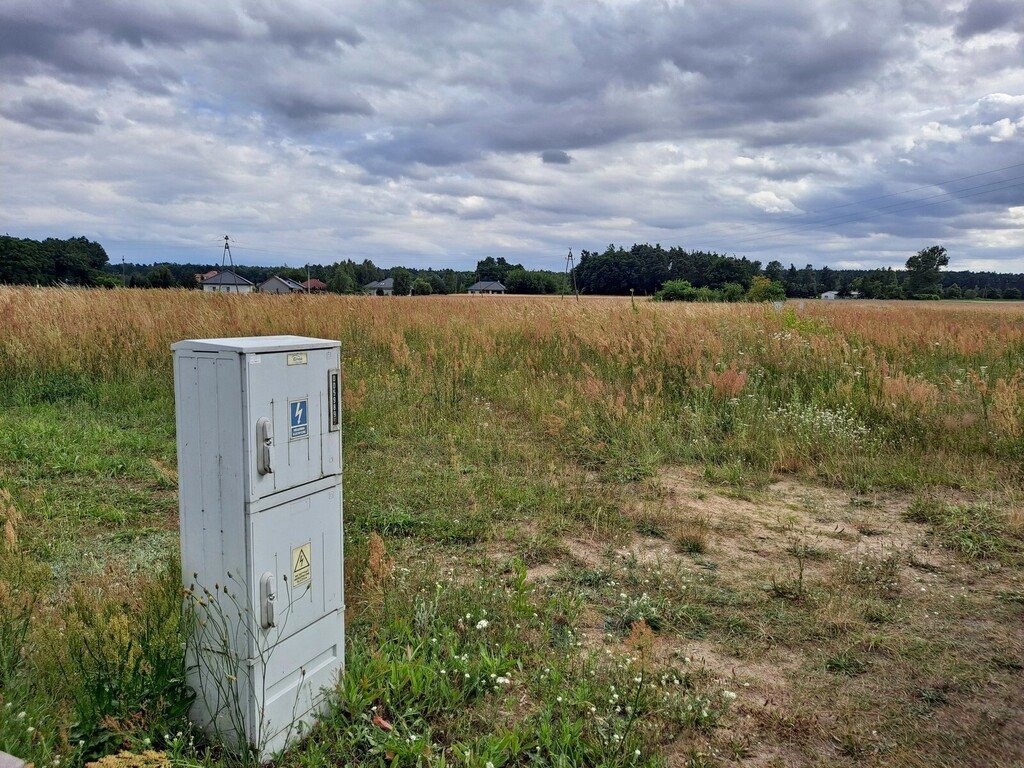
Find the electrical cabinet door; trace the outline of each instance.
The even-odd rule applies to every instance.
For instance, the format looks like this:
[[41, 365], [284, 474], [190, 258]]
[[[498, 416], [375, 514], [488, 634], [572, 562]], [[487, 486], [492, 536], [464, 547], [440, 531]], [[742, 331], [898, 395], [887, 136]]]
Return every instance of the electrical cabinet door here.
[[[335, 487], [250, 515], [251, 545], [251, 580], [253, 613], [257, 628], [254, 638], [263, 646], [270, 646], [305, 628], [329, 612], [343, 609], [341, 487]], [[273, 622], [267, 621], [272, 612]]]
[[339, 474], [341, 470], [340, 431], [331, 429], [328, 385], [332, 371], [337, 371], [340, 352], [335, 348], [247, 355], [243, 357], [247, 387], [247, 420], [249, 485], [248, 492], [253, 501], [329, 476]]

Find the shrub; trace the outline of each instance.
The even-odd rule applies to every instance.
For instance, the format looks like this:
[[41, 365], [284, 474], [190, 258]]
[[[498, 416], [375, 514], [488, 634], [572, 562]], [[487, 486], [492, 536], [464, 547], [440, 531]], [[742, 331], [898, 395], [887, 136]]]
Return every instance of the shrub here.
[[725, 301], [725, 297], [722, 292], [706, 287], [695, 288], [688, 280], [671, 280], [666, 282], [654, 296], [655, 300], [668, 301], [708, 302]]
[[761, 302], [784, 301], [786, 298], [785, 288], [781, 283], [762, 276], [755, 276], [752, 280], [750, 288], [747, 294], [747, 298], [753, 302]]

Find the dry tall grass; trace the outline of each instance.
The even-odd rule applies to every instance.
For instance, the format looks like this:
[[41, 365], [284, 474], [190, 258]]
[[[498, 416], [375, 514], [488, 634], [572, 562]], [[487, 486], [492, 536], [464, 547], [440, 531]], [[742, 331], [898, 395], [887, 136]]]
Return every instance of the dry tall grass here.
[[852, 450], [865, 455], [894, 447], [919, 458], [933, 452], [952, 471], [945, 478], [957, 484], [977, 456], [1000, 463], [1018, 455], [1024, 412], [1024, 305], [892, 302], [793, 302], [781, 312], [758, 305], [632, 303], [612, 298], [573, 299], [456, 296], [413, 298], [207, 295], [186, 291], [4, 289], [0, 289], [0, 377], [11, 381], [57, 374], [108, 378], [156, 375], [169, 382], [169, 344], [183, 338], [289, 333], [341, 339], [347, 371], [346, 405], [350, 413], [365, 407], [367, 387], [417, 390], [429, 404], [458, 403], [461, 397], [478, 396], [567, 438], [580, 457], [600, 463], [628, 449], [648, 463], [678, 458], [735, 459], [772, 469], [798, 469], [833, 458], [849, 467]]

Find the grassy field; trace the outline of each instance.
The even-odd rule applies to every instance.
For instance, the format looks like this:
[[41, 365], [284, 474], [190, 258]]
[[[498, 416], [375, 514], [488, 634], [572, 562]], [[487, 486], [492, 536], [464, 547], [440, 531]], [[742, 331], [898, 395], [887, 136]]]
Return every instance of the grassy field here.
[[1015, 766], [1024, 759], [1024, 304], [790, 301], [782, 311], [758, 305], [680, 305], [610, 299], [459, 297], [212, 296], [182, 291], [0, 289], [0, 748], [44, 765], [75, 766], [102, 758], [109, 768], [160, 764], [230, 765], [238, 761], [188, 728], [177, 566], [176, 478], [170, 344], [182, 338], [285, 333], [338, 338], [343, 343], [348, 634], [348, 670], [323, 721], [280, 765], [647, 766]]

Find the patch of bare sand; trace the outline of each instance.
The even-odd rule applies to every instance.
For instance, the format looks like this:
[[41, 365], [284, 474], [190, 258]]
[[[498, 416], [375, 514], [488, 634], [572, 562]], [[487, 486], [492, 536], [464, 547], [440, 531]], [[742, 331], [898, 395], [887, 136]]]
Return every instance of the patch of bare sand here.
[[544, 563], [526, 569], [526, 580], [529, 582], [541, 581], [549, 579], [555, 576], [559, 570], [557, 566], [549, 563]]
[[662, 476], [668, 519], [675, 508], [682, 525], [695, 515], [707, 519], [710, 529], [705, 557], [720, 566], [719, 572], [726, 581], [761, 581], [775, 573], [801, 565], [809, 576], [828, 568], [828, 560], [844, 556], [900, 554], [933, 575], [955, 570], [956, 560], [930, 543], [923, 527], [902, 519], [910, 498], [889, 494], [857, 496], [831, 488], [815, 486], [789, 479], [776, 482], [752, 497], [738, 497], [702, 482], [696, 473], [677, 469]]
[[[840, 561], [855, 563], [869, 556], [898, 555], [904, 577], [901, 591], [906, 599], [988, 592], [990, 598], [1002, 590], [1019, 590], [1021, 582], [1017, 571], [988, 564], [965, 563], [933, 541], [925, 527], [904, 519], [912, 497], [893, 493], [861, 495], [790, 479], [781, 480], [753, 495], [740, 495], [705, 483], [698, 472], [683, 469], [667, 472], [659, 479], [663, 490], [656, 510], [628, 510], [665, 531], [669, 539], [635, 535], [626, 545], [615, 550], [578, 544], [574, 548], [594, 561], [601, 556], [635, 557], [638, 561], [696, 566], [695, 557], [715, 563], [719, 578], [739, 588], [761, 588], [772, 576], [792, 571], [800, 559], [806, 577], [827, 576]], [[807, 655], [815, 650], [773, 647], [740, 659], [713, 642], [678, 636], [658, 636], [653, 651], [661, 662], [675, 663], [683, 659], [738, 695], [731, 718], [713, 738], [688, 737], [666, 749], [668, 765], [685, 765], [694, 752], [722, 755], [727, 744], [745, 744], [745, 756], [737, 761], [745, 766], [812, 766], [827, 757], [845, 765], [830, 734], [836, 733], [838, 713], [825, 701], [808, 701], [799, 677], [819, 664]], [[963, 702], [950, 702], [943, 712], [953, 730], [974, 730], [993, 724], [999, 753], [1012, 754], [1009, 742], [1019, 737], [1024, 709], [1024, 690], [1014, 689], [965, 696]], [[842, 635], [864, 630], [864, 617], [851, 613], [841, 596], [820, 606], [820, 620]], [[675, 536], [694, 524], [704, 527], [706, 550], [697, 557], [679, 553], [674, 545]], [[933, 621], [919, 611], [915, 619], [925, 632]], [[898, 683], [879, 680], [883, 688]], [[965, 633], [965, 640], [977, 630]]]

